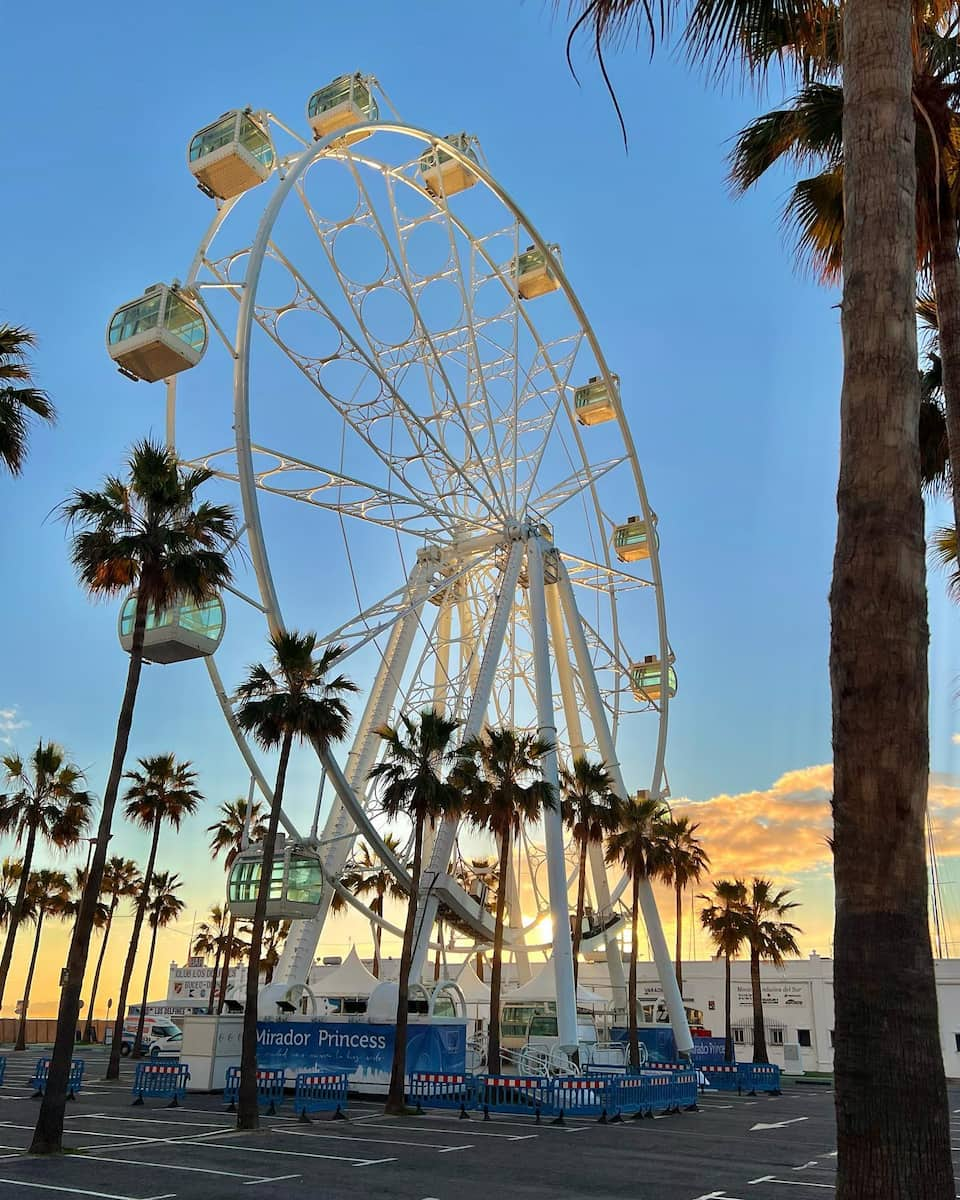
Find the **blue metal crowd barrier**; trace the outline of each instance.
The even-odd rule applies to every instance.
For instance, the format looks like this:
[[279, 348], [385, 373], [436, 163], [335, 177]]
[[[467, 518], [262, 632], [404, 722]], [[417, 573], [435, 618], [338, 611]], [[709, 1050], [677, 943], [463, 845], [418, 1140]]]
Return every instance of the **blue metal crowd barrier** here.
[[5, 1078], [5, 1073], [7, 1062], [6, 1056], [0, 1056], [0, 1086], [3, 1085]]
[[721, 1091], [740, 1091], [739, 1064], [730, 1063], [722, 1065], [704, 1065], [700, 1068], [711, 1086]]
[[344, 1073], [330, 1073], [306, 1072], [296, 1074], [294, 1101], [294, 1109], [299, 1115], [302, 1121], [308, 1121], [306, 1113], [328, 1111], [334, 1112], [334, 1119], [345, 1120], [348, 1094], [348, 1075]]
[[744, 1063], [738, 1066], [738, 1079], [740, 1088], [747, 1091], [749, 1095], [754, 1095], [758, 1092], [768, 1092], [774, 1095], [782, 1095], [780, 1084], [780, 1068], [776, 1064]]
[[[51, 1058], [42, 1058], [37, 1061], [34, 1075], [29, 1084], [35, 1089], [34, 1098], [38, 1098], [44, 1095], [46, 1089], [51, 1061]], [[74, 1099], [81, 1090], [85, 1064], [83, 1059], [72, 1059], [68, 1079], [68, 1099]]]
[[180, 1101], [185, 1098], [187, 1082], [190, 1078], [189, 1066], [185, 1064], [165, 1064], [141, 1062], [137, 1065], [134, 1084], [130, 1092], [137, 1098], [132, 1102], [134, 1106], [144, 1105], [144, 1096], [172, 1097], [169, 1108], [179, 1107]]
[[565, 1115], [591, 1117], [604, 1121], [611, 1106], [611, 1092], [614, 1086], [609, 1079], [593, 1077], [557, 1077], [551, 1081], [548, 1100], [549, 1109], [544, 1108], [544, 1113], [556, 1114], [561, 1121]]
[[697, 1107], [698, 1079], [698, 1073], [696, 1069], [691, 1069], [672, 1073], [675, 1091], [674, 1100], [676, 1110], [696, 1111]]
[[[274, 1069], [258, 1068], [256, 1072], [258, 1103], [261, 1107], [266, 1106], [271, 1116], [276, 1110], [276, 1106], [283, 1104], [285, 1072], [283, 1068]], [[240, 1074], [240, 1067], [228, 1067], [226, 1075], [224, 1098], [230, 1111], [234, 1110], [239, 1098]]]
[[477, 1103], [487, 1117], [490, 1111], [532, 1115], [538, 1116], [548, 1109], [552, 1094], [550, 1077], [506, 1076], [477, 1076]]
[[419, 1107], [453, 1109], [459, 1110], [462, 1117], [466, 1117], [468, 1109], [477, 1108], [477, 1081], [474, 1076], [467, 1074], [445, 1073], [413, 1073], [409, 1078], [406, 1093], [407, 1102]]

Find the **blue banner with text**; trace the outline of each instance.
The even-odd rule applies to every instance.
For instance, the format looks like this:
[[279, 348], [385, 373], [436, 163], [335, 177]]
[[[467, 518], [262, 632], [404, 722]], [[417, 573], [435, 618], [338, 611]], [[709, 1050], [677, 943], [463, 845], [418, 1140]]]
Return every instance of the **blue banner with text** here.
[[[257, 1064], [265, 1068], [284, 1068], [294, 1074], [301, 1071], [346, 1072], [352, 1083], [388, 1085], [394, 1048], [395, 1027], [391, 1024], [346, 1023], [305, 1021], [258, 1022]], [[462, 1073], [465, 1069], [466, 1047], [466, 1027], [464, 1023], [412, 1023], [408, 1026], [406, 1064], [407, 1073], [418, 1072]]]

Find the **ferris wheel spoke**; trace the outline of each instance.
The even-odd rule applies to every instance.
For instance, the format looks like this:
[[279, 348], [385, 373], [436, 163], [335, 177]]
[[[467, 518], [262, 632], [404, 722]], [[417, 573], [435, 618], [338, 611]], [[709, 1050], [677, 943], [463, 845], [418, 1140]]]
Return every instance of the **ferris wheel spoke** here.
[[579, 495], [588, 487], [627, 461], [627, 456], [621, 455], [595, 464], [587, 463], [547, 490], [539, 493], [530, 500], [530, 506], [538, 515], [547, 516], [571, 499]]
[[[483, 509], [489, 513], [499, 511], [492, 498], [484, 495], [461, 464], [457, 463], [441, 439], [434, 435], [404, 396], [400, 381], [411, 365], [423, 366], [421, 345], [422, 329], [419, 339], [408, 339], [400, 346], [379, 344], [363, 318], [361, 298], [365, 290], [348, 280], [341, 270], [331, 243], [331, 233], [317, 217], [303, 187], [298, 185], [297, 191], [309, 221], [326, 257], [341, 292], [363, 337], [364, 347], [337, 321], [343, 333], [372, 368], [386, 387], [394, 411], [401, 417], [413, 444], [417, 446], [434, 488], [442, 495], [452, 478], [457, 479], [470, 490]], [[394, 270], [380, 280], [381, 287], [405, 283], [374, 209], [367, 198], [367, 213], [381, 233]], [[426, 383], [431, 395], [435, 394], [434, 382], [426, 373]], [[318, 304], [323, 303], [314, 291], [310, 289]], [[359, 224], [356, 215], [350, 223], [355, 227]]]
[[[440, 540], [449, 524], [448, 514], [435, 505], [429, 505], [407, 494], [389, 491], [363, 480], [258, 444], [251, 444], [251, 450], [264, 464], [255, 466], [255, 481], [259, 490], [309, 504], [343, 515], [413, 535], [420, 539]], [[235, 448], [230, 447], [197, 460], [198, 464], [208, 467], [219, 478], [237, 482], [239, 474], [235, 468]], [[285, 476], [297, 476], [297, 484], [284, 482]], [[220, 464], [232, 460], [234, 465], [233, 471]]]

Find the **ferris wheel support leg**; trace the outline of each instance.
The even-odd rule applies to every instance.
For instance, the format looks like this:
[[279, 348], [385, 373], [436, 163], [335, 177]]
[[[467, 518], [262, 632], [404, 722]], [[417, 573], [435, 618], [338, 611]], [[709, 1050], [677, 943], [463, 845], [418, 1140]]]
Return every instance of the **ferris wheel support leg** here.
[[577, 1011], [564, 846], [563, 822], [559, 801], [559, 773], [545, 592], [543, 542], [536, 534], [527, 542], [530, 617], [533, 651], [536, 704], [539, 734], [552, 747], [542, 759], [544, 780], [555, 790], [556, 805], [544, 813], [544, 823], [550, 905], [553, 925], [552, 936], [559, 1038], [561, 1047], [569, 1051], [578, 1047]]
[[[523, 545], [518, 529], [514, 535], [504, 572], [467, 718], [461, 733], [461, 740], [467, 740], [481, 732], [492, 692], [496, 670], [514, 602], [523, 556]], [[419, 900], [414, 949], [410, 979], [417, 981], [421, 979], [427, 956], [431, 931], [436, 918], [438, 899], [431, 891], [434, 881], [448, 871], [459, 825], [457, 819], [447, 819], [440, 825], [429, 867], [424, 873], [424, 889]]]
[[[545, 589], [549, 625], [569, 743], [572, 757], [584, 756], [586, 749], [574, 678], [568, 653], [568, 644], [564, 629], [558, 586], [550, 586]], [[627, 988], [620, 948], [614, 937], [606, 942], [606, 960], [614, 1008], [625, 1012], [627, 1002]], [[601, 912], [611, 909], [611, 895], [602, 846], [592, 842], [587, 850], [596, 903]]]
[[[568, 573], [561, 559], [559, 566], [559, 586], [561, 603], [569, 637], [572, 644], [586, 704], [593, 725], [601, 756], [605, 761], [615, 784], [615, 789], [622, 799], [627, 799], [628, 795], [596, 679]], [[692, 1041], [681, 995], [649, 879], [642, 879], [640, 889], [640, 903], [660, 982], [670, 1015], [678, 1052], [686, 1054], [692, 1050]]]
[[[434, 562], [426, 552], [420, 556], [409, 578], [408, 593], [411, 602], [404, 615], [392, 628], [381, 664], [368, 697], [344, 772], [330, 753], [321, 756], [336, 795], [320, 841], [326, 847], [323, 866], [329, 876], [339, 879], [353, 847], [358, 825], [352, 812], [376, 757], [379, 741], [374, 730], [386, 721], [398, 690], [418, 625], [419, 607], [434, 569]], [[307, 983], [310, 970], [332, 899], [333, 889], [325, 887], [320, 912], [313, 920], [295, 923], [287, 939], [274, 979], [286, 988]]]

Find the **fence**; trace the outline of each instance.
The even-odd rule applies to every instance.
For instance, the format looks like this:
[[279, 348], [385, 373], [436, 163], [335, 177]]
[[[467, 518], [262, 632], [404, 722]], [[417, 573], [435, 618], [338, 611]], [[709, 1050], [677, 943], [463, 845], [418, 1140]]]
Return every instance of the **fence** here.
[[306, 1112], [333, 1111], [335, 1119], [347, 1119], [343, 1110], [347, 1107], [348, 1077], [347, 1073], [298, 1073], [295, 1082], [294, 1108], [303, 1120], [307, 1120]]
[[474, 1076], [466, 1074], [413, 1073], [410, 1077], [406, 1093], [408, 1103], [415, 1104], [419, 1107], [457, 1109], [464, 1117], [468, 1108], [475, 1108], [477, 1104], [477, 1082]]
[[545, 1109], [549, 1110], [549, 1102], [551, 1098], [551, 1078], [543, 1076], [479, 1076], [477, 1080], [477, 1106], [484, 1111], [485, 1116], [492, 1111], [539, 1116]]
[[[34, 1075], [29, 1085], [35, 1089], [34, 1099], [44, 1095], [46, 1089], [51, 1061], [51, 1058], [42, 1058], [37, 1061]], [[71, 1063], [68, 1079], [68, 1099], [74, 1099], [81, 1089], [85, 1065], [84, 1060], [74, 1059]]]
[[137, 1098], [133, 1101], [133, 1105], [144, 1105], [144, 1096], [173, 1097], [168, 1107], [179, 1107], [179, 1101], [185, 1098], [186, 1086], [190, 1078], [189, 1065], [163, 1065], [155, 1063], [139, 1063], [137, 1067], [134, 1085], [130, 1092]]
[[[256, 1072], [258, 1103], [261, 1107], [266, 1105], [270, 1114], [275, 1112], [277, 1106], [283, 1104], [285, 1070], [281, 1068], [274, 1069], [266, 1068], [258, 1068]], [[227, 1069], [225, 1086], [223, 1095], [230, 1111], [234, 1111], [239, 1097], [240, 1067], [232, 1066]]]
[[747, 1090], [749, 1095], [754, 1095], [758, 1092], [768, 1092], [774, 1095], [782, 1095], [780, 1085], [780, 1067], [774, 1064], [750, 1063], [752, 1064], [740, 1064], [738, 1068], [738, 1077], [740, 1089]]

